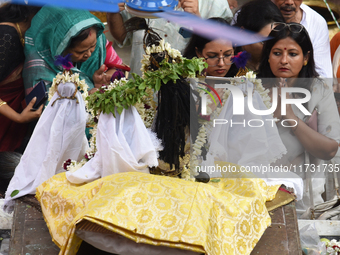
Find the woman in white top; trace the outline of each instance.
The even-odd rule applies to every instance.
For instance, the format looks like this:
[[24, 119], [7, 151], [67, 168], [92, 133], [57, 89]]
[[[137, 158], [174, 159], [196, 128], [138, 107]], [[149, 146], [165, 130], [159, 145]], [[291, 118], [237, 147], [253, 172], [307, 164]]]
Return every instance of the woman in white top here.
[[[279, 165], [289, 166], [290, 170], [295, 172], [305, 180], [304, 197], [302, 202], [296, 206], [304, 210], [310, 206], [308, 187], [305, 182], [309, 172], [312, 180], [314, 202], [315, 204], [323, 202], [320, 195], [323, 191], [324, 181], [324, 171], [326, 166], [321, 164], [320, 160], [329, 160], [334, 157], [338, 149], [338, 144], [340, 137], [340, 127], [339, 116], [336, 105], [332, 88], [327, 85], [322, 79], [318, 78], [318, 74], [315, 69], [315, 64], [313, 56], [313, 48], [307, 31], [301, 24], [295, 23], [289, 23], [289, 24], [276, 22], [272, 24], [273, 31], [268, 35], [274, 39], [265, 42], [262, 54], [262, 60], [259, 69], [259, 77], [264, 78], [272, 78], [262, 81], [272, 90], [274, 86], [278, 86], [278, 106], [273, 115], [280, 120], [277, 125], [281, 138], [287, 149], [287, 154], [275, 163]], [[311, 98], [302, 105], [311, 115], [304, 114], [296, 105], [286, 104], [286, 114], [282, 113], [281, 104], [281, 100], [283, 96], [282, 87], [288, 87], [303, 88], [310, 92]], [[301, 93], [287, 93], [285, 97], [297, 100], [306, 97]]]

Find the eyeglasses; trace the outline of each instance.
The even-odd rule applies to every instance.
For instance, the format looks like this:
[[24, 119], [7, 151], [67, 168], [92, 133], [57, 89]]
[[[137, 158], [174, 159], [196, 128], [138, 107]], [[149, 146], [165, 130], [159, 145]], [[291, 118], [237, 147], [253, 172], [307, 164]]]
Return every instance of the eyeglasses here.
[[220, 61], [220, 59], [223, 59], [224, 64], [227, 65], [232, 65], [232, 63], [231, 59], [233, 56], [233, 54], [229, 54], [231, 55], [225, 55], [222, 57], [213, 56], [209, 57], [204, 57], [205, 60], [209, 67], [213, 67], [218, 65]]
[[275, 22], [271, 24], [271, 29], [274, 31], [280, 31], [288, 27], [289, 30], [293, 33], [299, 33], [303, 30], [304, 26], [300, 24], [296, 23], [287, 23], [279, 22]]

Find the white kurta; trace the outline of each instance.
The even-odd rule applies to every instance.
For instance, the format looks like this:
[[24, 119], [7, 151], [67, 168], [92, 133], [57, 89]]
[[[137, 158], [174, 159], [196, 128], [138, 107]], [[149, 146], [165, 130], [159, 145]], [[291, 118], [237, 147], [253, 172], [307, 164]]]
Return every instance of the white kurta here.
[[[338, 142], [340, 141], [340, 127], [339, 114], [337, 109], [333, 91], [332, 88], [321, 79], [310, 79], [311, 87], [311, 98], [306, 107], [311, 114], [316, 107], [319, 113], [318, 116], [318, 132], [323, 135], [332, 139]], [[276, 165], [283, 165], [288, 166], [291, 170], [300, 176], [305, 181], [304, 190], [304, 194], [303, 201], [297, 203], [297, 207], [302, 212], [310, 206], [310, 201], [308, 189], [306, 182], [305, 157], [305, 150], [290, 128], [285, 128], [281, 126], [277, 126], [283, 142], [287, 149], [287, 153], [281, 159], [276, 162]], [[324, 168], [324, 164], [318, 167], [317, 164], [324, 162], [318, 159], [314, 159], [313, 163], [317, 165], [313, 168], [311, 165], [310, 167], [312, 174], [313, 196], [315, 205], [323, 202], [321, 195], [324, 191], [325, 175], [326, 171]], [[300, 120], [305, 121], [310, 117], [305, 115], [294, 105], [291, 106], [295, 114]]]
[[303, 15], [302, 19], [300, 23], [306, 28], [309, 34], [310, 38], [312, 42], [314, 53], [314, 60], [316, 65], [316, 69], [319, 75], [326, 78], [332, 78], [332, 69], [330, 49], [330, 45], [328, 27], [326, 22], [324, 18], [310, 7], [302, 3], [300, 7], [303, 11]]

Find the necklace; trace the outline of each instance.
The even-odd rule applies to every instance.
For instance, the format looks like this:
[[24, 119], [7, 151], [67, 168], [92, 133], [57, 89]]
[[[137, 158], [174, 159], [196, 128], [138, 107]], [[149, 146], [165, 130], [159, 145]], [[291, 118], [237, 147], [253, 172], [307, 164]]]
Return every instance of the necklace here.
[[22, 34], [20, 27], [18, 23], [16, 23], [17, 28], [19, 33], [20, 39], [20, 41], [23, 47], [24, 47], [25, 42], [23, 37]]

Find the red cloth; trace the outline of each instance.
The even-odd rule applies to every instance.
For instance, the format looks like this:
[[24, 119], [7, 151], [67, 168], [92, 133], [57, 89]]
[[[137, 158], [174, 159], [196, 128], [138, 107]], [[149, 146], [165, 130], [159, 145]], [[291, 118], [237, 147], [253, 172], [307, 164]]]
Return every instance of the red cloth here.
[[[2, 115], [0, 115], [0, 151], [13, 151], [18, 148], [21, 144], [27, 132], [28, 124], [21, 124], [14, 122]], [[24, 90], [23, 79], [21, 78], [17, 80], [6, 84], [0, 87], [0, 98], [8, 104], [11, 108], [19, 113], [23, 111], [21, 104], [24, 99], [25, 95]]]
[[104, 64], [107, 65], [109, 64], [120, 65], [122, 64], [122, 60], [115, 51], [113, 47], [112, 46], [112, 42], [109, 42], [107, 39], [106, 46], [106, 58]]
[[[338, 33], [334, 35], [330, 42], [331, 54], [331, 58], [333, 62], [333, 58], [335, 53], [340, 46], [340, 32], [338, 32]], [[340, 66], [339, 66], [336, 71], [336, 77], [339, 78], [340, 78]], [[336, 67], [332, 67], [334, 68]], [[334, 73], [334, 69], [333, 70]]]

